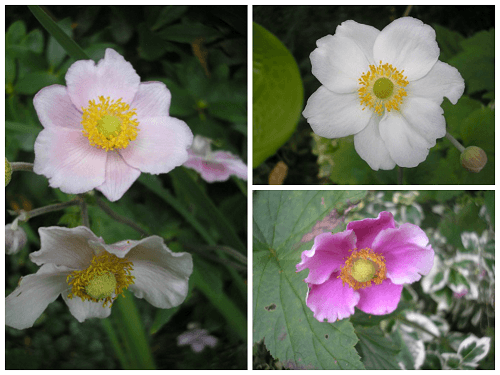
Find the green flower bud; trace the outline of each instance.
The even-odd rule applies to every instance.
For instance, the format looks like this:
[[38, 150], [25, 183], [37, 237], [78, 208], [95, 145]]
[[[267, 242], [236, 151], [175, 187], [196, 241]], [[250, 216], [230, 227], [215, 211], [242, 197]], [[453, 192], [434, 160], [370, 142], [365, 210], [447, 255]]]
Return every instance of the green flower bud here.
[[5, 160], [5, 186], [7, 186], [11, 180], [12, 173], [12, 169], [10, 164], [7, 159], [6, 157]]
[[460, 161], [462, 166], [467, 170], [471, 172], [477, 173], [481, 171], [487, 163], [487, 156], [484, 150], [476, 146], [470, 146], [465, 149], [462, 153], [460, 157]]

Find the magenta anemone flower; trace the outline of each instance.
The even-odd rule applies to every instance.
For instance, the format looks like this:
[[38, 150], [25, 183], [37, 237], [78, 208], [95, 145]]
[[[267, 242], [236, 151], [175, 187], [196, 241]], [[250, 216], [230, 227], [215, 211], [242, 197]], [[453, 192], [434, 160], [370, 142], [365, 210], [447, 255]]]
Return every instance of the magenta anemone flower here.
[[407, 223], [397, 227], [392, 214], [388, 212], [381, 212], [376, 219], [366, 219], [349, 223], [346, 230], [337, 234], [325, 233], [316, 236], [312, 249], [304, 251], [301, 255], [301, 262], [296, 266], [297, 272], [307, 268], [311, 271], [305, 281], [309, 288], [305, 303], [313, 312], [316, 320], [333, 322], [353, 315], [355, 306], [367, 314], [382, 315], [390, 313], [397, 309], [404, 283], [413, 283], [431, 271], [434, 259], [434, 252], [424, 231], [416, 225]]
[[211, 151], [211, 140], [203, 136], [195, 135], [192, 147], [188, 150], [189, 156], [188, 161], [184, 163], [184, 167], [196, 170], [206, 182], [227, 181], [232, 174], [244, 180], [247, 180], [247, 165], [238, 157], [227, 151]]
[[65, 78], [68, 86], [52, 85], [41, 89], [34, 98], [34, 106], [40, 121], [44, 128], [36, 138], [34, 172], [49, 178], [50, 186], [70, 194], [84, 193], [95, 188], [99, 190], [111, 201], [119, 200], [142, 172], [154, 174], [166, 173], [185, 162], [188, 157], [187, 151], [193, 140], [192, 132], [185, 122], [169, 116], [171, 94], [162, 82], [140, 82], [140, 78], [130, 63], [114, 50], [106, 49], [104, 58], [96, 64], [91, 60], [76, 61], [68, 70]]

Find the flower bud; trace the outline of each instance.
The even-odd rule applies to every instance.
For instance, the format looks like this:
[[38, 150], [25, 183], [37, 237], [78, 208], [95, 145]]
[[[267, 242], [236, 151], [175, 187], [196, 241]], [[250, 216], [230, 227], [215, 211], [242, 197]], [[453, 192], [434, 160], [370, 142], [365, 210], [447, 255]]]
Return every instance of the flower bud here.
[[24, 230], [19, 226], [18, 226], [16, 221], [11, 224], [7, 224], [5, 227], [5, 237], [6, 253], [10, 255], [16, 253], [26, 245], [28, 239], [26, 234]]
[[470, 146], [465, 149], [462, 153], [460, 157], [460, 161], [462, 166], [467, 170], [471, 172], [477, 173], [481, 171], [487, 162], [487, 156], [483, 149], [476, 146]]
[[7, 159], [6, 157], [5, 160], [5, 186], [7, 186], [11, 180], [12, 173], [12, 169], [10, 164]]

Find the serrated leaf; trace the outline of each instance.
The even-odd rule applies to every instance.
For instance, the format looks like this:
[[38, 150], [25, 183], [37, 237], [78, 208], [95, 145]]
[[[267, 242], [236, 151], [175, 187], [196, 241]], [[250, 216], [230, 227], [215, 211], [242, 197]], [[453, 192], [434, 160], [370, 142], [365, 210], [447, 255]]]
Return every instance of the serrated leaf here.
[[370, 370], [375, 369], [400, 369], [398, 364], [396, 358], [400, 351], [399, 347], [389, 339], [385, 337], [382, 331], [379, 327], [368, 327], [356, 326], [355, 331], [359, 339], [359, 341], [356, 347], [362, 358], [362, 361], [366, 368]]

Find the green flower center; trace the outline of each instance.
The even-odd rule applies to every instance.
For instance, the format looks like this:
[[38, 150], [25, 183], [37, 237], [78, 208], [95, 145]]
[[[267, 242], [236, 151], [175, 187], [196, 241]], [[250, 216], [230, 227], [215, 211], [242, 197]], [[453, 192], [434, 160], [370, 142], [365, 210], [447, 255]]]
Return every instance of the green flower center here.
[[384, 77], [385, 78], [380, 78], [374, 83], [373, 90], [373, 94], [380, 99], [385, 99], [392, 95], [394, 87], [394, 86], [393, 82], [389, 79]]
[[353, 265], [351, 271], [351, 275], [356, 281], [361, 282], [366, 282], [372, 280], [376, 272], [375, 264], [370, 260], [361, 258], [356, 260]]
[[96, 127], [99, 133], [100, 133], [107, 138], [112, 138], [110, 137], [118, 136], [121, 131], [121, 127], [122, 123], [119, 117], [111, 115], [104, 115], [98, 121]]
[[116, 291], [117, 282], [115, 277], [112, 273], [108, 272], [101, 275], [97, 275], [92, 278], [85, 287], [85, 289], [88, 295], [98, 300], [103, 298], [110, 297]]

